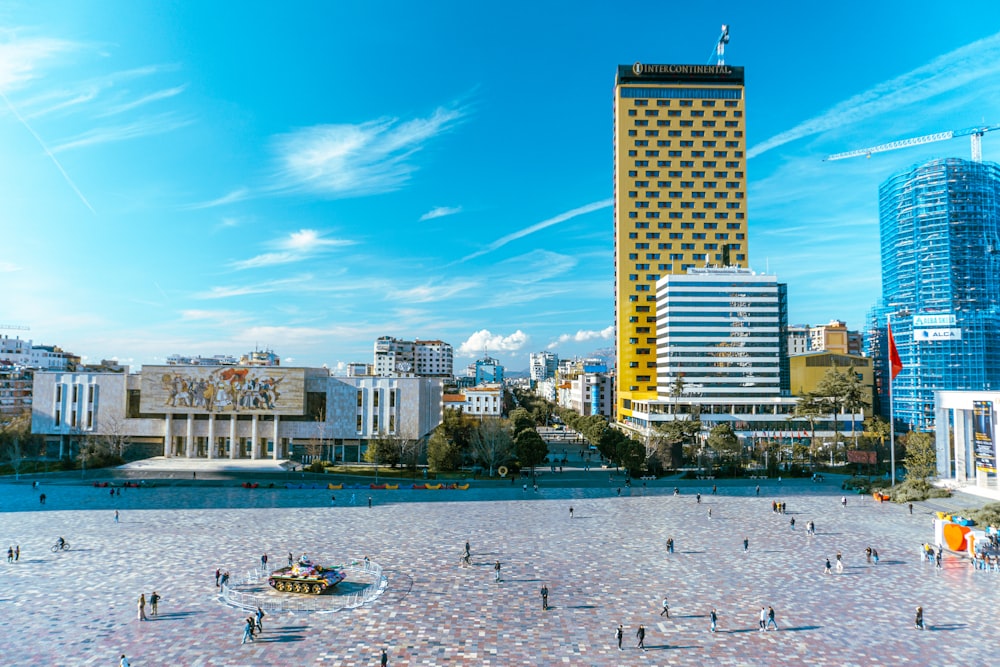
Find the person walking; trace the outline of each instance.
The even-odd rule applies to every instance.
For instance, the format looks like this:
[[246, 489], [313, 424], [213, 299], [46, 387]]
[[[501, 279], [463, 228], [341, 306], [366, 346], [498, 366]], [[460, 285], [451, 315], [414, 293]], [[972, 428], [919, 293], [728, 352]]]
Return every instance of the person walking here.
[[268, 556], [266, 552], [261, 556], [261, 569], [265, 571], [267, 566]]
[[765, 608], [761, 605], [759, 613], [759, 618], [758, 623], [760, 632], [766, 631], [766, 625], [767, 613]]
[[709, 508], [708, 511], [708, 519], [711, 519], [712, 517], [712, 508]]
[[549, 607], [548, 603], [548, 599], [549, 591], [546, 585], [543, 582], [540, 592], [542, 600], [542, 606], [543, 610], [548, 610]]
[[138, 621], [146, 621], [147, 619], [145, 611], [146, 603], [146, 599], [144, 594], [140, 594], [137, 607]]
[[230, 578], [230, 574], [228, 570], [227, 570], [223, 572], [221, 579], [221, 587], [226, 587]]
[[387, 649], [383, 648], [381, 651], [380, 660], [380, 667], [387, 667], [388, 663], [388, 658]]
[[293, 556], [291, 552], [289, 552], [287, 556], [287, 559], [288, 567], [292, 567], [294, 562]]
[[11, 544], [8, 549], [7, 557], [8, 563], [12, 563], [14, 558], [14, 554], [13, 547]]
[[825, 564], [824, 574], [832, 574], [831, 564], [829, 558], [827, 558]]
[[222, 574], [221, 569], [217, 568], [215, 572], [215, 584], [218, 588], [220, 586], [220, 582], [221, 574]]
[[20, 552], [19, 545], [15, 545], [15, 561], [16, 563], [19, 559]]
[[644, 645], [645, 631], [644, 625], [640, 624], [637, 630], [636, 634], [637, 640], [637, 648], [644, 650], [646, 650]]
[[847, 500], [846, 496], [842, 496], [841, 502], [842, 506], [842, 508], [846, 509], [847, 504]]
[[120, 515], [118, 510], [115, 510], [114, 515], [114, 523], [117, 524], [119, 523], [119, 519]]
[[912, 517], [913, 511], [913, 503], [909, 503], [908, 506], [909, 513]]
[[942, 549], [940, 546], [935, 553], [935, 565], [936, 569], [942, 569]]
[[877, 565], [879, 560], [879, 556], [877, 551], [876, 549], [872, 549], [872, 557], [873, 565]]
[[370, 496], [369, 495], [367, 499], [368, 503], [368, 507], [371, 508], [372, 508], [372, 497]]
[[713, 483], [712, 490], [712, 495], [717, 495], [717, 486], [714, 484]]
[[352, 492], [351, 497], [349, 503], [351, 505], [355, 505], [356, 503], [356, 494]]
[[674, 552], [674, 541], [672, 537], [669, 537], [666, 542], [666, 549], [669, 554], [673, 554]]
[[755, 489], [755, 493], [757, 497], [758, 496], [760, 495], [760, 487], [758, 484]]
[[669, 609], [668, 598], [664, 597], [662, 601], [662, 611], [660, 612], [660, 616], [664, 616], [665, 614], [668, 619], [670, 617], [669, 613]]
[[747, 553], [749, 549], [749, 542], [748, 537], [744, 537], [743, 542], [743, 553]]
[[125, 654], [122, 654], [120, 658], [119, 667], [130, 667], [130, 664]]
[[574, 510], [572, 506], [570, 506], [569, 509], [569, 513], [570, 519], [572, 519], [574, 514]]
[[865, 550], [867, 564], [871, 564], [872, 560], [872, 549], [869, 545]]
[[923, 617], [923, 610], [921, 606], [917, 606], [916, 609], [915, 621], [914, 621], [916, 629], [924, 630], [925, 628]]
[[501, 564], [499, 560], [496, 560], [494, 565], [495, 579], [495, 583], [501, 583]]
[[765, 630], [773, 625], [777, 632], [778, 628], [775, 621], [775, 612], [773, 606], [769, 606], [767, 613], [767, 624]]
[[710, 612], [710, 621], [711, 625], [710, 630], [713, 633], [717, 631], [717, 623], [718, 619], [716, 609], [712, 608]]
[[623, 631], [623, 627], [620, 623], [615, 632], [615, 636], [617, 641], [618, 649], [622, 650]]
[[151, 616], [158, 616], [158, 603], [161, 598], [154, 589], [149, 599], [150, 605]]
[[247, 640], [254, 641], [253, 631], [254, 623], [252, 617], [247, 617], [245, 620], [244, 632], [241, 644], [245, 644]]
[[842, 574], [844, 569], [842, 558], [842, 555], [839, 551], [836, 555], [836, 570], [838, 574]]
[[262, 620], [265, 614], [260, 606], [258, 604], [256, 611], [255, 616], [257, 631], [262, 632], [263, 631], [262, 624]]

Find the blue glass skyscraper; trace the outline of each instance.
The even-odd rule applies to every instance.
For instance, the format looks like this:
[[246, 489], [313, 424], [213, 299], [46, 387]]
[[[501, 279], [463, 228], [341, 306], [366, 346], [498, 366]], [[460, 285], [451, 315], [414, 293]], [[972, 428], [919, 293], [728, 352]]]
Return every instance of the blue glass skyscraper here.
[[1000, 165], [949, 158], [924, 163], [890, 177], [879, 188], [882, 279], [882, 299], [873, 312], [875, 340], [869, 342], [869, 349], [877, 351], [882, 414], [888, 416], [888, 360], [885, 331], [889, 321], [904, 368], [892, 385], [895, 421], [899, 429], [933, 429], [935, 390], [1000, 390]]

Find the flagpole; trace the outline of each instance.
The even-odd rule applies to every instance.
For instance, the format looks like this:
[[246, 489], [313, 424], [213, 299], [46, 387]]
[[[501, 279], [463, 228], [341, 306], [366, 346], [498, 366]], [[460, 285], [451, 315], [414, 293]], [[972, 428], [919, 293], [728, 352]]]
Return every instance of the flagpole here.
[[[889, 399], [890, 445], [891, 473], [891, 483], [890, 488], [895, 487], [895, 475], [896, 471], [895, 456], [894, 417], [893, 388], [893, 372], [891, 354], [889, 352], [889, 368], [888, 387]], [[892, 340], [891, 324], [892, 312], [887, 313], [887, 326], [890, 345]], [[889, 349], [889, 345], [887, 345], [887, 350]]]

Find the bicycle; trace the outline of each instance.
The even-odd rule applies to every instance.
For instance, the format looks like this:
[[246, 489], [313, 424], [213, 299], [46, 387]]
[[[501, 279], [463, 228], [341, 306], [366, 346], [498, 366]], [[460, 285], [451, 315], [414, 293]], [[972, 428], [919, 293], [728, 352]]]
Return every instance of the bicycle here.
[[51, 548], [52, 553], [53, 552], [66, 551], [70, 550], [70, 545], [68, 542], [64, 542], [60, 545], [59, 543], [54, 544]]

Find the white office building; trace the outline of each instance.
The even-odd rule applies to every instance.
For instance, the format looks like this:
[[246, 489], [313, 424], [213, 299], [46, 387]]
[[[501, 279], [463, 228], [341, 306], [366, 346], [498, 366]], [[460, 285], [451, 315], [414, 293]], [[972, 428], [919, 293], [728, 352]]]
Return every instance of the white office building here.
[[550, 378], [554, 378], [556, 374], [559, 362], [559, 358], [555, 353], [549, 352], [540, 352], [538, 353], [531, 353], [529, 357], [529, 372], [531, 380], [538, 382]]
[[449, 378], [453, 376], [453, 349], [451, 345], [439, 340], [423, 340], [407, 341], [383, 335], [375, 341], [374, 352], [374, 375], [381, 377], [432, 377]]

